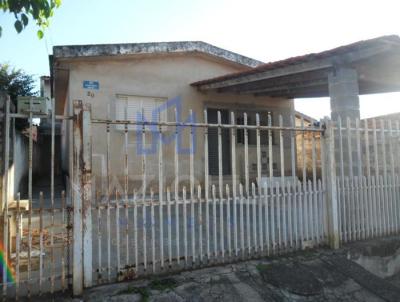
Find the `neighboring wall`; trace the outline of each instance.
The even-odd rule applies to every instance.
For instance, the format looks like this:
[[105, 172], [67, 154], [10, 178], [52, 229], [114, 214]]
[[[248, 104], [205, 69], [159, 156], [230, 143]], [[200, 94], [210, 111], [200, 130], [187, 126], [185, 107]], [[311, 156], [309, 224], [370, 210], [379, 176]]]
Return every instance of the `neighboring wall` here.
[[12, 166], [10, 167], [13, 177], [11, 177], [13, 192], [14, 196], [19, 192], [23, 193], [27, 192], [28, 188], [27, 183], [28, 185], [28, 168], [29, 164], [28, 160], [29, 150], [29, 141], [27, 137], [22, 135], [19, 131], [15, 133], [15, 139], [13, 157], [14, 160]]
[[[14, 126], [16, 120], [12, 119], [10, 120], [9, 155], [8, 184], [8, 194], [9, 202], [15, 199], [18, 192], [21, 192], [21, 198], [27, 198], [28, 188], [28, 170], [29, 164], [28, 160], [29, 150], [29, 138]], [[1, 138], [0, 142], [1, 154], [1, 189], [3, 189], [4, 181], [3, 175], [4, 175], [5, 138], [5, 115], [2, 119], [0, 130]], [[37, 142], [33, 142], [33, 155], [32, 168], [34, 180], [37, 174], [43, 168], [40, 160], [40, 149]], [[0, 109], [3, 114], [5, 111], [5, 102], [6, 98], [0, 96]], [[15, 111], [13, 104], [11, 102], [11, 112]]]
[[[190, 83], [203, 79], [245, 69], [244, 67], [220, 61], [213, 60], [206, 56], [190, 54], [182, 55], [157, 56], [137, 59], [101, 59], [89, 61], [75, 61], [68, 63], [64, 62], [62, 67], [69, 69], [69, 107], [65, 112], [72, 115], [72, 100], [79, 100], [92, 105], [92, 116], [98, 118], [107, 118], [107, 108], [110, 104], [111, 117], [115, 119], [115, 106], [116, 94], [120, 94], [140, 96], [149, 96], [169, 99], [179, 96], [182, 101], [182, 119], [187, 120], [189, 109], [195, 111], [197, 121], [202, 122], [204, 108], [225, 108], [229, 110], [273, 112], [274, 116], [274, 124], [278, 125], [278, 115], [283, 114], [285, 124], [289, 125], [289, 113], [293, 112], [293, 101], [285, 99], [211, 93], [207, 94], [202, 93], [191, 87]], [[106, 126], [97, 124], [92, 126], [93, 152], [93, 174], [97, 177], [95, 181], [104, 183], [106, 176]], [[122, 183], [123, 175], [124, 133], [113, 126], [111, 130], [111, 173], [113, 180]], [[141, 158], [136, 155], [137, 141], [135, 131], [130, 131], [129, 136], [129, 168], [130, 182], [137, 186], [141, 183]], [[204, 141], [203, 130], [198, 129], [196, 133], [195, 168], [197, 182], [202, 183], [204, 178]], [[174, 144], [172, 143], [163, 147], [166, 184], [171, 185], [174, 168], [173, 164]], [[158, 154], [147, 155], [148, 183], [149, 187], [157, 188]], [[181, 155], [179, 159], [181, 181], [189, 179], [189, 155]], [[90, 95], [82, 86], [83, 80], [92, 80], [99, 81], [100, 90], [93, 90]], [[72, 147], [66, 136], [63, 145], [64, 159]], [[243, 160], [240, 149], [237, 156], [238, 167], [238, 174], [243, 174], [240, 170]], [[183, 147], [187, 148], [189, 144], [189, 131], [185, 130], [184, 134]], [[174, 121], [174, 111], [172, 107], [168, 111], [168, 121]], [[164, 135], [172, 135], [174, 128], [164, 131]], [[290, 163], [290, 154], [287, 154], [286, 162]], [[151, 137], [148, 133], [146, 141], [151, 142]], [[250, 157], [255, 158], [255, 152], [251, 151]], [[68, 128], [64, 126], [63, 130], [66, 134]], [[286, 148], [290, 142], [286, 139]]]

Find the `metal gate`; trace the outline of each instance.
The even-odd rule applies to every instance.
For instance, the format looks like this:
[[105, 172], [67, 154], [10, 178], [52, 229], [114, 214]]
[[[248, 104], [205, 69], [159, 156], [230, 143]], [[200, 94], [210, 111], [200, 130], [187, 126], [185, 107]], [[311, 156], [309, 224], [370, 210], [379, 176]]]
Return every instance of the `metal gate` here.
[[[56, 120], [61, 120], [67, 123], [71, 122], [70, 118], [62, 116], [56, 116], [54, 110], [48, 114], [44, 114], [34, 111], [33, 99], [30, 100], [29, 110], [24, 113], [15, 113], [15, 110], [11, 110], [12, 104], [8, 97], [2, 113], [3, 123], [2, 127], [3, 159], [2, 196], [2, 241], [0, 246], [2, 270], [2, 292], [3, 300], [13, 297], [17, 300], [22, 296], [28, 297], [67, 289], [72, 277], [72, 271], [70, 266], [72, 239], [72, 204], [69, 193], [63, 189], [55, 186], [55, 152]], [[39, 158], [37, 144], [43, 143], [37, 135], [35, 123], [35, 119], [39, 119], [49, 127], [47, 138], [49, 142], [48, 148], [41, 148], [46, 154]], [[26, 191], [14, 192], [14, 180], [26, 171], [27, 181]], [[45, 185], [41, 188], [35, 187], [40, 174], [44, 174]], [[49, 171], [42, 171], [45, 166], [49, 167]], [[41, 162], [45, 158], [47, 162]]]
[[[234, 113], [230, 113], [230, 122], [224, 124], [218, 111], [216, 123], [209, 123], [206, 110], [201, 122], [194, 122], [193, 118], [183, 123], [175, 112], [175, 121], [171, 122], [156, 120], [146, 121], [144, 114], [140, 118], [128, 119], [126, 108], [124, 120], [111, 119], [109, 112], [107, 118], [92, 117], [90, 105], [76, 100], [74, 104], [74, 181], [81, 189], [74, 190], [74, 292], [79, 294], [83, 288], [102, 283], [133, 279], [144, 275], [189, 269], [290, 252], [308, 247], [313, 247], [327, 243], [328, 233], [324, 157], [323, 128], [318, 125], [305, 126], [303, 119], [298, 126], [293, 116], [274, 116], [262, 116], [257, 113], [251, 124], [246, 113], [242, 116], [244, 123], [237, 124]], [[209, 174], [209, 137], [211, 132], [216, 134], [218, 157], [217, 178]], [[230, 176], [224, 173], [222, 139], [222, 131], [228, 131], [230, 139]], [[95, 165], [95, 158], [104, 158], [104, 163]], [[259, 122], [264, 118], [266, 125]], [[190, 110], [189, 117], [194, 115]]]

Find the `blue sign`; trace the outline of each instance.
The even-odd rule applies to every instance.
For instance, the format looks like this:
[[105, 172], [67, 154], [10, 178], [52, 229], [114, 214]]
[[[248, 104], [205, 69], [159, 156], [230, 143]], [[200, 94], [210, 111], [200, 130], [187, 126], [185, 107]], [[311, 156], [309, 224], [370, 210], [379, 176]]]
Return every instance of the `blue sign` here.
[[84, 89], [95, 90], [99, 90], [99, 82], [97, 81], [92, 81], [86, 80], [84, 81], [83, 82], [83, 87]]

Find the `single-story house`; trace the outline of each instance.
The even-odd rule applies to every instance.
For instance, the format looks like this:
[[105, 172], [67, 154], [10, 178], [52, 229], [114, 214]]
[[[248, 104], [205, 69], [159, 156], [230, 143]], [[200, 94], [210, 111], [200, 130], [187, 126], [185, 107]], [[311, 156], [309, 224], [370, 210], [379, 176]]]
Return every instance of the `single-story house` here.
[[[175, 109], [179, 110], [181, 122], [189, 119], [189, 110], [193, 110], [193, 117], [198, 122], [204, 122], [204, 111], [206, 109], [209, 123], [217, 123], [217, 111], [221, 112], [222, 123], [230, 123], [230, 112], [235, 112], [236, 123], [243, 123], [243, 114], [247, 112], [249, 124], [255, 124], [255, 114], [260, 113], [261, 124], [267, 125], [269, 113], [274, 125], [278, 125], [278, 116], [282, 114], [285, 125], [289, 123], [289, 117], [294, 111], [293, 98], [274, 98], [267, 96], [242, 95], [234, 93], [203, 92], [191, 84], [198, 81], [231, 73], [246, 71], [262, 64], [262, 62], [201, 42], [195, 42], [175, 42], [101, 45], [55, 46], [52, 61], [52, 75], [57, 114], [72, 115], [73, 100], [80, 100], [91, 105], [93, 118], [125, 120], [125, 113], [130, 120], [135, 120], [143, 107], [146, 120], [152, 120], [152, 114], [159, 108], [165, 106], [158, 118], [168, 121], [175, 121]], [[104, 181], [106, 174], [106, 128], [97, 123], [92, 129], [93, 162], [92, 173], [97, 177], [95, 181]], [[111, 175], [122, 183], [124, 176], [124, 126], [113, 125], [111, 129], [110, 160]], [[128, 167], [130, 182], [141, 181], [141, 155], [137, 153], [141, 137], [138, 137], [136, 127], [129, 126], [128, 142], [129, 163]], [[204, 179], [204, 129], [196, 129], [196, 137], [194, 157], [196, 182], [202, 183]], [[209, 172], [212, 177], [218, 175], [218, 158], [217, 135], [215, 128], [209, 130]], [[63, 128], [62, 161], [64, 170], [68, 175], [71, 168], [71, 131], [65, 121]], [[164, 145], [164, 173], [167, 185], [174, 179], [174, 142]], [[228, 178], [231, 173], [230, 134], [229, 130], [223, 130], [222, 136], [223, 158], [223, 175]], [[257, 171], [256, 166], [255, 131], [249, 132], [249, 157], [250, 177], [254, 179]], [[156, 181], [158, 170], [158, 153], [147, 152], [146, 157], [149, 182]], [[236, 165], [238, 175], [244, 175], [243, 135], [238, 130]], [[185, 152], [180, 153], [179, 163], [181, 181], [189, 178], [189, 155]], [[182, 149], [186, 151], [189, 146], [189, 128], [183, 131]], [[154, 143], [152, 133], [146, 134], [146, 147]], [[266, 153], [263, 153], [263, 171], [267, 172]], [[165, 136], [173, 135], [175, 128], [165, 129]], [[275, 157], [274, 170], [279, 171], [279, 158]], [[274, 150], [278, 153], [279, 146], [274, 138]], [[262, 142], [265, 143], [266, 135]]]
[[[204, 110], [208, 115], [208, 122], [217, 123], [217, 111], [221, 112], [222, 123], [230, 122], [230, 111], [235, 113], [235, 123], [243, 123], [243, 113], [248, 113], [249, 124], [254, 124], [256, 111], [260, 114], [262, 125], [267, 123], [268, 115], [272, 115], [272, 125], [278, 125], [280, 114], [285, 125], [290, 125], [290, 116], [294, 114], [294, 98], [330, 96], [331, 102], [332, 118], [342, 117], [359, 118], [359, 94], [400, 91], [400, 38], [396, 36], [385, 36], [344, 46], [329, 50], [265, 64], [259, 61], [201, 42], [175, 42], [96, 45], [55, 46], [50, 61], [53, 95], [56, 101], [57, 114], [72, 115], [73, 100], [81, 100], [91, 104], [93, 118], [130, 119], [139, 118], [142, 107], [147, 120], [154, 118], [170, 121], [175, 121], [175, 110], [179, 112], [181, 122], [187, 120], [191, 109], [197, 122], [204, 122]], [[106, 153], [107, 145], [105, 125], [97, 124], [92, 129], [93, 161], [92, 172], [97, 181], [103, 181], [107, 175]], [[231, 172], [231, 143], [236, 145], [236, 168], [242, 182], [244, 173], [243, 134], [238, 130], [235, 143], [231, 141], [229, 130], [222, 130], [223, 176], [229, 179]], [[111, 129], [110, 174], [119, 182], [124, 176], [124, 127], [114, 125]], [[132, 184], [141, 180], [141, 156], [138, 152], [141, 142], [134, 126], [128, 130], [129, 152], [129, 177]], [[194, 147], [195, 178], [198, 183], [204, 182], [204, 131], [200, 128], [196, 133]], [[70, 173], [72, 160], [71, 128], [64, 122], [63, 130], [62, 159], [64, 172]], [[174, 177], [174, 143], [163, 145], [165, 183], [169, 186]], [[216, 131], [210, 131], [208, 153], [209, 173], [212, 177], [218, 174], [218, 152]], [[257, 169], [254, 133], [249, 133], [249, 172], [251, 180], [255, 180]], [[146, 154], [149, 183], [157, 179], [158, 167], [158, 154]], [[274, 156], [272, 160], [274, 175], [280, 176], [279, 144], [277, 136], [273, 135]], [[181, 180], [187, 179], [189, 174], [189, 155], [182, 152], [179, 158]], [[267, 174], [269, 160], [267, 152], [262, 152], [263, 176]], [[182, 143], [183, 148], [189, 148], [189, 133], [187, 128]], [[152, 145], [152, 131], [146, 133], [146, 146]], [[284, 150], [290, 150], [290, 139], [284, 139]], [[290, 152], [284, 152], [284, 163], [290, 163]], [[174, 129], [166, 129], [162, 132], [167, 136], [174, 134]], [[290, 164], [283, 167], [285, 175], [290, 175]], [[263, 135], [262, 144], [266, 144], [267, 135]]]

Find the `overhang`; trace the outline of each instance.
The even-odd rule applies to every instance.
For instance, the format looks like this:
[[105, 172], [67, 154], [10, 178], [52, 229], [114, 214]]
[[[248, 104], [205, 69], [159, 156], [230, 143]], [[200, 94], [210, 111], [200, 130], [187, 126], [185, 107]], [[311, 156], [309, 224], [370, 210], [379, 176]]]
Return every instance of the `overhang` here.
[[252, 94], [258, 96], [284, 97], [289, 98], [320, 97], [329, 96], [328, 85], [328, 73], [334, 73], [338, 67], [348, 67], [356, 69], [358, 76], [360, 94], [392, 92], [400, 91], [400, 40], [399, 36], [392, 35], [361, 41], [318, 53], [313, 53], [283, 60], [264, 64], [246, 71], [234, 73], [190, 84], [202, 91], [216, 91], [222, 93]]

